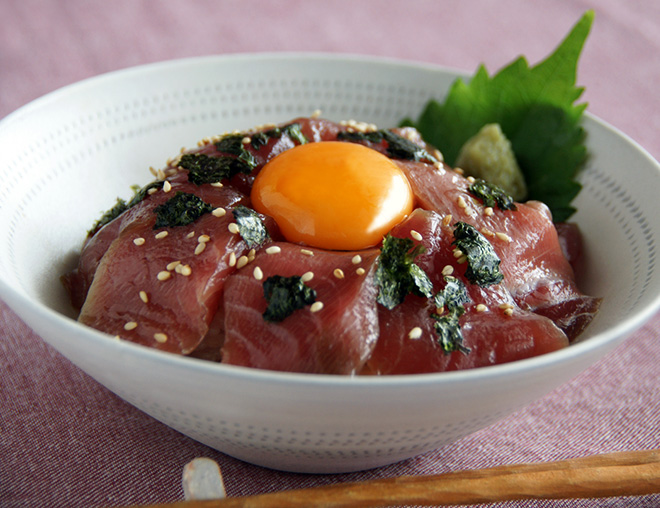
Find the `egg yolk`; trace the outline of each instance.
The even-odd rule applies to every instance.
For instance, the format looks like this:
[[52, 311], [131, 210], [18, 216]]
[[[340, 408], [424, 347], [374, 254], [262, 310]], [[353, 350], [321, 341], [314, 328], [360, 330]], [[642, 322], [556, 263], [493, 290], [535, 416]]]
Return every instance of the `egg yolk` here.
[[350, 142], [326, 141], [300, 145], [276, 156], [263, 167], [255, 179], [251, 193], [253, 207], [259, 212], [273, 217], [287, 241], [332, 250], [357, 250], [377, 245], [392, 227], [402, 221], [413, 209], [413, 194], [407, 178], [398, 166], [386, 156], [370, 148]]

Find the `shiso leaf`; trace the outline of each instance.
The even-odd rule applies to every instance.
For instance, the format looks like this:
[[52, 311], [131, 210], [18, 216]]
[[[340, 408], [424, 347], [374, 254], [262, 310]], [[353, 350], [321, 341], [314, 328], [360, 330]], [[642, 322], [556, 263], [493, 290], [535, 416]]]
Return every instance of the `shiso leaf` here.
[[580, 19], [552, 54], [532, 68], [522, 55], [491, 77], [482, 64], [470, 80], [456, 79], [443, 103], [431, 99], [417, 121], [404, 120], [403, 124], [416, 127], [427, 142], [439, 148], [448, 164], [454, 165], [462, 146], [486, 124], [497, 123], [511, 143], [518, 163], [524, 175], [528, 192], [526, 198], [543, 201], [551, 208], [554, 222], [564, 222], [575, 212], [571, 203], [582, 187], [576, 180], [576, 175], [586, 160], [585, 132], [580, 123], [587, 103], [575, 104], [585, 89], [576, 86], [577, 63], [594, 18], [594, 12], [590, 9]]

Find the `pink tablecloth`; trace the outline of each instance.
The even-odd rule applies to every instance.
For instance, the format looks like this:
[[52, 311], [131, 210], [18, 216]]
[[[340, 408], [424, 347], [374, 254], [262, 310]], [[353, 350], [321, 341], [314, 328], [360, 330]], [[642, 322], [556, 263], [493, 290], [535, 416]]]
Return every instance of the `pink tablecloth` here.
[[[437, 63], [473, 71], [482, 60], [493, 71], [523, 52], [533, 64], [549, 53], [586, 9], [595, 8], [597, 18], [582, 58], [578, 75], [591, 111], [632, 136], [656, 158], [660, 158], [660, 3], [655, 0], [540, 0], [535, 2], [476, 0], [445, 2], [429, 0], [383, 1], [372, 0], [280, 1], [159, 1], [136, 0], [44, 2], [40, 0], [0, 0], [0, 117], [56, 88], [99, 73], [159, 60], [216, 53], [292, 50], [362, 53]], [[626, 341], [621, 347], [577, 378], [503, 421], [449, 446], [389, 467], [349, 475], [309, 476], [269, 471], [237, 461], [180, 435], [118, 399], [46, 345], [0, 301], [0, 506], [16, 507], [120, 505], [181, 500], [181, 466], [197, 456], [208, 456], [221, 463], [230, 496], [405, 474], [423, 474], [525, 461], [552, 460], [610, 451], [660, 447], [660, 314]], [[660, 495], [627, 499], [509, 503], [500, 506], [573, 507], [592, 506], [660, 507]]]

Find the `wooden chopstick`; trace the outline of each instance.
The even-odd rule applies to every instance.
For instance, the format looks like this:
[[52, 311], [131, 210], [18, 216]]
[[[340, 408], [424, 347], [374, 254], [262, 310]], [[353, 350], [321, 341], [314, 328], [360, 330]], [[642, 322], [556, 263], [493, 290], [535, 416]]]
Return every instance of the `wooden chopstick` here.
[[470, 471], [462, 471], [430, 476], [408, 476], [287, 491], [245, 497], [177, 502], [169, 504], [150, 505], [149, 508], [266, 508], [328, 507], [337, 508], [401, 506], [405, 505], [446, 506], [529, 499], [557, 499], [629, 496], [660, 493], [660, 449], [653, 450], [611, 453], [555, 462], [509, 465]]

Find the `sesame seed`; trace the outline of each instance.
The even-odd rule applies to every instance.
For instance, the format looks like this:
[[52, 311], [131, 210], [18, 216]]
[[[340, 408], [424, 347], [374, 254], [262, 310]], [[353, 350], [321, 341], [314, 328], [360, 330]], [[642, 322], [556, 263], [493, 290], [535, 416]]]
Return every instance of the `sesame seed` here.
[[251, 139], [249, 136], [245, 136], [242, 140], [243, 145], [244, 144], [248, 144], [251, 143], [252, 140]]
[[513, 305], [510, 303], [503, 303], [499, 305], [499, 308], [505, 310], [511, 308], [513, 308]]
[[239, 228], [238, 224], [232, 222], [228, 225], [228, 229], [230, 233], [234, 234], [238, 234], [239, 232]]
[[442, 221], [444, 226], [447, 226], [452, 222], [453, 218], [451, 214], [450, 214], [443, 216], [443, 221]]
[[323, 309], [324, 305], [321, 301], [315, 301], [310, 307], [310, 311], [314, 313], [319, 311]]
[[310, 271], [306, 272], [301, 276], [302, 283], [303, 282], [307, 282], [311, 281], [314, 277], [314, 273]]
[[461, 175], [465, 174], [463, 169], [459, 167], [455, 167], [454, 170], [457, 173]]
[[265, 252], [270, 255], [279, 253], [281, 252], [281, 248], [278, 246], [271, 246], [267, 248], [266, 247]]
[[460, 265], [461, 264], [465, 263], [467, 260], [467, 256], [465, 255], [462, 256], [457, 259], [457, 261]]
[[158, 189], [154, 187], [148, 189], [147, 193], [148, 195], [152, 195], [156, 193]]
[[264, 275], [263, 272], [259, 266], [255, 267], [253, 271], [253, 275], [256, 280], [262, 280]]
[[362, 274], [363, 276], [366, 272], [366, 270], [364, 268], [360, 267], [356, 269], [356, 274], [361, 276]]
[[333, 274], [336, 278], [341, 279], [343, 279], [345, 275], [344, 274], [344, 273], [340, 268], [336, 268], [333, 272]]
[[171, 277], [171, 273], [168, 271], [160, 271], [157, 275], [157, 279], [160, 281], [164, 281], [170, 278]]
[[172, 186], [170, 182], [166, 180], [163, 185], [163, 191], [166, 193], [170, 192], [172, 190]]
[[453, 250], [453, 254], [454, 258], [459, 258], [463, 256], [465, 254], [459, 249], [457, 248]]
[[155, 333], [154, 335], [154, 339], [158, 342], [162, 344], [162, 343], [166, 343], [168, 339], [168, 336], [164, 333]]
[[223, 184], [220, 182], [214, 182], [210, 184], [213, 187], [219, 188], [223, 187]]
[[249, 263], [250, 262], [251, 262], [255, 259], [256, 255], [256, 251], [254, 248], [250, 250], [247, 255]]
[[231, 267], [235, 266], [237, 262], [237, 260], [236, 256], [234, 252], [231, 252], [229, 258], [228, 265]]
[[304, 255], [309, 256], [313, 256], [314, 254], [314, 252], [310, 250], [306, 249], [301, 249], [300, 252]]
[[354, 256], [351, 261], [352, 261], [353, 264], [358, 264], [362, 262], [362, 260], [361, 256], [358, 254]]
[[144, 245], [145, 241], [145, 239], [141, 237], [140, 237], [133, 239], [133, 243], [137, 246], [139, 246]]
[[495, 236], [495, 233], [491, 230], [485, 227], [482, 227], [480, 231], [481, 231], [481, 233], [487, 236]]
[[312, 118], [318, 118], [321, 116], [322, 112], [320, 109], [315, 109], [310, 116]]
[[158, 233], [155, 236], [156, 239], [161, 239], [167, 237], [169, 233], [167, 232], [169, 231], [162, 231]]
[[194, 253], [195, 255], [199, 255], [204, 251], [206, 247], [206, 243], [198, 243], [196, 247], [195, 248]]
[[441, 161], [436, 161], [434, 162], [433, 163], [433, 168], [434, 166], [437, 170], [441, 170], [443, 169], [443, 165]]
[[410, 232], [410, 236], [415, 240], [417, 241], [421, 241], [423, 238], [421, 234], [415, 230], [411, 230]]
[[226, 211], [224, 208], [220, 207], [216, 208], [211, 212], [213, 216], [218, 217], [222, 217], [226, 215]]
[[192, 231], [186, 235], [186, 238], [190, 239], [194, 237], [196, 232]]
[[131, 321], [126, 323], [125, 322], [124, 329], [128, 331], [135, 329], [136, 327], [137, 329], [138, 324], [137, 322]]
[[459, 208], [465, 208], [467, 207], [467, 203], [463, 197], [461, 196], [460, 195], [457, 199], [457, 204]]
[[243, 267], [248, 264], [249, 260], [247, 256], [243, 255], [238, 258], [236, 263], [236, 267], [239, 269]]
[[496, 234], [497, 238], [506, 242], [511, 242], [512, 240], [512, 239], [509, 235], [505, 234], [507, 233], [499, 232], [494, 233]]
[[442, 275], [447, 276], [447, 275], [451, 275], [454, 271], [454, 267], [451, 265], [446, 265], [442, 270]]
[[179, 273], [184, 276], [190, 276], [192, 272], [192, 270], [190, 266], [186, 264], [182, 266]]
[[471, 184], [475, 182], [476, 181], [474, 177], [473, 176], [469, 176], [466, 178], [469, 183]]
[[484, 215], [487, 216], [492, 216], [494, 212], [492, 207], [485, 207], [483, 211]]
[[408, 337], [413, 340], [418, 339], [422, 336], [422, 329], [419, 327], [413, 327], [408, 334]]
[[198, 242], [201, 243], [205, 243], [210, 241], [210, 236], [203, 234], [198, 237]]
[[166, 269], [169, 271], [175, 270], [181, 263], [182, 262], [178, 260], [170, 263], [166, 266]]
[[476, 311], [479, 312], [484, 312], [488, 310], [488, 307], [484, 304], [478, 304], [476, 307]]
[[504, 314], [508, 316], [512, 316], [513, 312], [514, 312], [513, 308], [508, 308], [504, 310]]
[[149, 299], [147, 293], [144, 291], [140, 291], [139, 294], [140, 299], [145, 303], [148, 303]]

